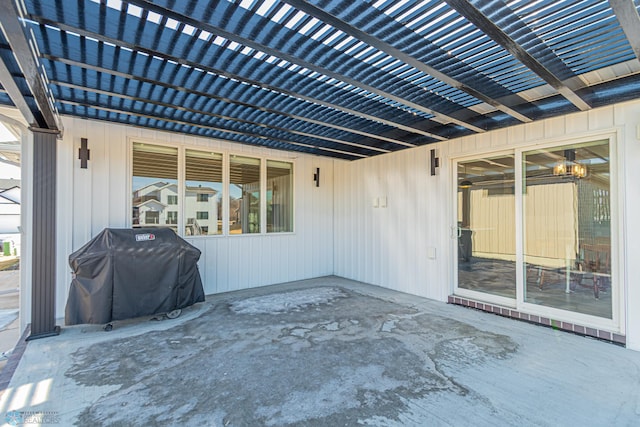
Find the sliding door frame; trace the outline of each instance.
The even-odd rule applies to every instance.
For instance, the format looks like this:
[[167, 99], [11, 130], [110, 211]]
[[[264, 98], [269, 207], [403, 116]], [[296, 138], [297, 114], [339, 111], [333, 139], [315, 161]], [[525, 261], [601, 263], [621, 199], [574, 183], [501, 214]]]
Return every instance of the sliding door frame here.
[[[551, 139], [512, 148], [508, 150], [493, 150], [479, 151], [450, 158], [451, 170], [450, 179], [451, 187], [451, 224], [450, 229], [452, 261], [451, 265], [453, 282], [452, 291], [454, 295], [477, 301], [515, 309], [522, 312], [562, 321], [624, 334], [626, 313], [625, 307], [627, 282], [623, 263], [625, 242], [624, 225], [624, 201], [620, 196], [623, 192], [622, 184], [624, 173], [622, 160], [624, 155], [621, 142], [622, 129], [615, 128], [605, 131], [584, 133], [574, 137]], [[524, 301], [525, 268], [524, 257], [524, 225], [523, 172], [522, 161], [523, 153], [540, 149], [549, 149], [567, 145], [583, 143], [608, 139], [609, 145], [611, 228], [611, 283], [612, 315], [611, 319], [530, 303]], [[503, 155], [514, 155], [515, 171], [515, 216], [516, 272], [516, 298], [513, 299], [458, 287], [458, 164], [467, 161], [494, 157]]]

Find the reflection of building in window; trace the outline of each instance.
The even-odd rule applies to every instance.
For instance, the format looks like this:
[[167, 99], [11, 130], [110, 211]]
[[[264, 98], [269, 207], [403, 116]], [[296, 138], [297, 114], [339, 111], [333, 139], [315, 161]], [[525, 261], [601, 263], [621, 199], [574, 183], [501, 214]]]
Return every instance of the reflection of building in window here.
[[134, 143], [132, 149], [133, 174], [132, 203], [133, 226], [147, 226], [151, 225], [170, 226], [177, 232], [179, 204], [177, 183], [178, 179], [178, 148], [141, 143]]
[[146, 224], [159, 224], [159, 212], [157, 211], [147, 211], [145, 217]]
[[222, 197], [223, 154], [213, 152], [187, 149], [185, 153], [185, 201], [185, 235], [199, 235], [222, 234]]
[[168, 224], [177, 225], [177, 221], [178, 215], [177, 211], [171, 211], [167, 212], [167, 222]]
[[[134, 227], [149, 225], [167, 225], [178, 231], [178, 223], [182, 228], [182, 234], [187, 236], [223, 234], [223, 175], [225, 171], [222, 154], [208, 151], [185, 149], [184, 154], [184, 179], [178, 179], [179, 153], [177, 148], [143, 143], [134, 143], [132, 148], [133, 162], [132, 223]], [[293, 163], [267, 160], [265, 171], [261, 168], [262, 159], [230, 155], [228, 162], [227, 182], [228, 234], [271, 232], [293, 232]], [[266, 224], [261, 224], [261, 208], [265, 208]], [[266, 200], [262, 200], [262, 190], [266, 178]], [[178, 185], [182, 186], [179, 194]]]
[[215, 196], [218, 192], [211, 187], [201, 186], [187, 186], [185, 193], [185, 208], [186, 218], [185, 231], [186, 235], [207, 235], [209, 229], [216, 230], [218, 221], [218, 200]]
[[177, 197], [177, 185], [159, 181], [143, 187], [134, 191], [133, 196], [134, 225], [154, 225], [177, 224], [177, 212], [172, 211], [171, 218], [175, 218], [175, 222], [171, 222], [167, 208], [169, 204], [169, 200], [171, 196]]
[[[174, 210], [168, 210], [168, 205], [177, 205], [177, 185], [163, 182], [157, 182], [134, 191], [133, 201], [134, 205], [134, 225], [178, 225], [178, 212]], [[185, 194], [185, 204], [186, 212], [196, 212], [196, 218], [186, 216], [187, 235], [194, 235], [207, 234], [203, 230], [203, 226], [208, 230], [209, 226], [217, 224], [218, 203], [215, 198], [216, 191], [208, 187], [187, 187]], [[201, 210], [195, 211], [196, 202]]]

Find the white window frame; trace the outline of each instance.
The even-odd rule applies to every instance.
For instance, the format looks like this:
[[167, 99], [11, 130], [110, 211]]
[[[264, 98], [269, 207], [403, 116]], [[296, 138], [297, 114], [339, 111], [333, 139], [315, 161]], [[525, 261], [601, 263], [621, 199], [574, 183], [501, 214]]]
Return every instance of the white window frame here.
[[[222, 237], [245, 238], [263, 236], [279, 236], [296, 234], [296, 180], [295, 171], [297, 170], [296, 159], [294, 158], [245, 152], [213, 146], [208, 146], [170, 142], [152, 139], [135, 137], [127, 137], [128, 152], [127, 165], [128, 174], [126, 182], [127, 188], [125, 193], [127, 197], [126, 209], [127, 227], [132, 227], [132, 207], [133, 163], [133, 143], [141, 143], [161, 146], [178, 149], [178, 235], [184, 238], [193, 239], [224, 238]], [[185, 188], [186, 150], [191, 150], [217, 153], [222, 155], [223, 166], [222, 187], [222, 234], [196, 236], [184, 236], [185, 220], [185, 206], [184, 202]], [[229, 203], [230, 159], [231, 155], [260, 159], [260, 190], [261, 194], [260, 203], [260, 233], [229, 234]], [[266, 193], [267, 182], [266, 177], [266, 168], [267, 160], [292, 163], [292, 190], [293, 194], [292, 201], [293, 218], [292, 231], [288, 232], [266, 232], [266, 210], [267, 206]]]

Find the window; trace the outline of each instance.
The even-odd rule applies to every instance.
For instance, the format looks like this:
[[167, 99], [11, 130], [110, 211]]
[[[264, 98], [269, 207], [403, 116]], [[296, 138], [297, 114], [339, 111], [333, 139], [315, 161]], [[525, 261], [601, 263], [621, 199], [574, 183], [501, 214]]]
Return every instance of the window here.
[[171, 212], [167, 212], [167, 224], [176, 225], [177, 225], [178, 213], [175, 211], [169, 211]]
[[155, 211], [146, 211], [144, 217], [144, 223], [147, 225], [155, 225], [159, 224], [159, 212]]
[[184, 236], [221, 235], [292, 232], [294, 220], [293, 203], [293, 162], [264, 160], [257, 158], [234, 155], [225, 156], [221, 153], [213, 152], [203, 149], [182, 149], [168, 146], [134, 142], [132, 146], [132, 227], [157, 226], [168, 226]]
[[289, 232], [293, 231], [293, 165], [292, 163], [267, 160], [267, 232]]
[[132, 223], [134, 227], [140, 227], [153, 225], [172, 226], [177, 232], [177, 211], [170, 218], [167, 211], [169, 198], [174, 196], [177, 204], [178, 184], [178, 148], [140, 143], [134, 143], [132, 156], [133, 166], [132, 189]]
[[185, 235], [213, 235], [222, 233], [222, 189], [223, 159], [222, 154], [218, 153], [186, 149], [185, 154], [185, 193], [184, 197], [185, 209]]
[[230, 234], [260, 233], [260, 159], [237, 156], [231, 156], [230, 161], [229, 194], [229, 229]]

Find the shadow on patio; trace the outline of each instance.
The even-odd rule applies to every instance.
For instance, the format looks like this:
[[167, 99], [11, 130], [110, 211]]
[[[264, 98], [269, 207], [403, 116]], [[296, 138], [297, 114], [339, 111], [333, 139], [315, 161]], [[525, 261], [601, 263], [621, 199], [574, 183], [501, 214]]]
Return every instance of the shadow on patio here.
[[208, 297], [208, 301], [185, 310], [179, 319], [160, 321], [135, 320], [116, 323], [113, 332], [104, 333], [98, 325], [65, 327], [60, 336], [29, 342], [11, 381], [0, 401], [0, 418], [7, 423], [30, 416], [65, 425], [210, 425], [214, 426], [299, 425], [495, 425], [628, 425], [637, 423], [640, 397], [640, 353], [599, 341], [335, 277], [328, 277]]

